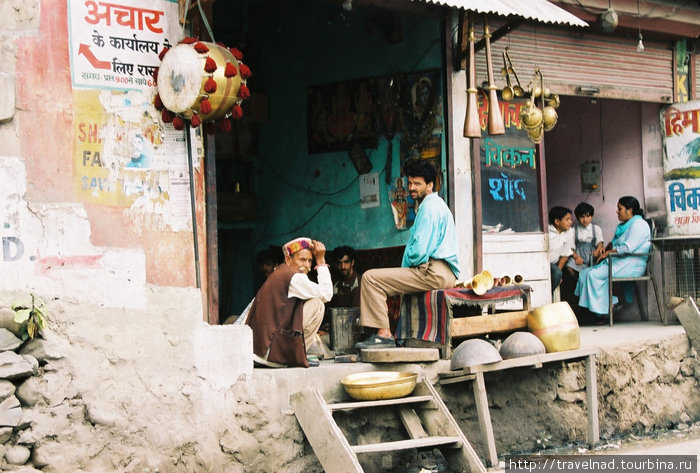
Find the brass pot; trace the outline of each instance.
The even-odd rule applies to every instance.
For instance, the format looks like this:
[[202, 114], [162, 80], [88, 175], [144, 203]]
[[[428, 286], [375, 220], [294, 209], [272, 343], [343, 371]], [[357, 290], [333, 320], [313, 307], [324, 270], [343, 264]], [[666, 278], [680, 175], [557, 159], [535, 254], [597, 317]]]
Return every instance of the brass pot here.
[[408, 372], [390, 372], [375, 371], [371, 372], [365, 372], [349, 375], [341, 379], [341, 383], [348, 395], [354, 399], [367, 401], [398, 398], [406, 396], [412, 393], [415, 388], [417, 380], [417, 374]]
[[534, 105], [532, 101], [528, 101], [527, 106], [521, 110], [521, 120], [526, 129], [532, 129], [536, 128], [540, 126], [543, 120], [542, 111]]
[[575, 314], [567, 302], [557, 302], [532, 309], [527, 315], [528, 329], [542, 341], [548, 353], [577, 349], [580, 347], [580, 329]]
[[527, 130], [528, 137], [529, 137], [532, 142], [536, 144], [541, 142], [542, 138], [544, 134], [544, 129], [542, 123], [540, 123], [540, 125], [534, 128], [528, 129]]
[[557, 122], [558, 116], [556, 111], [553, 107], [548, 105], [543, 108], [542, 111], [544, 130], [546, 132], [551, 131], [555, 126]]
[[556, 109], [560, 106], [560, 99], [558, 94], [554, 94], [547, 100], [549, 105]]

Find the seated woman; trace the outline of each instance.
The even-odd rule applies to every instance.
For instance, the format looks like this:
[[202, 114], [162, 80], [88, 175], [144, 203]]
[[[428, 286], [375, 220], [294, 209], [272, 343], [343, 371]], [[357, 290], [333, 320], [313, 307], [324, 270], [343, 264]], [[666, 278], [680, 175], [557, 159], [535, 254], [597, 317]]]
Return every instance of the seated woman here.
[[[637, 199], [631, 196], [625, 196], [620, 198], [617, 204], [617, 215], [620, 222], [617, 227], [611, 245], [600, 256], [596, 266], [584, 269], [580, 272], [575, 294], [579, 299], [579, 306], [587, 309], [597, 317], [594, 323], [605, 323], [609, 308], [608, 289], [608, 266], [610, 253], [644, 253], [649, 251], [651, 246], [649, 226], [643, 217], [643, 212]], [[647, 262], [647, 258], [643, 256], [632, 256], [624, 258], [614, 258], [613, 265], [613, 275], [620, 277], [635, 277], [644, 274]], [[617, 298], [613, 296], [613, 302], [617, 304]]]

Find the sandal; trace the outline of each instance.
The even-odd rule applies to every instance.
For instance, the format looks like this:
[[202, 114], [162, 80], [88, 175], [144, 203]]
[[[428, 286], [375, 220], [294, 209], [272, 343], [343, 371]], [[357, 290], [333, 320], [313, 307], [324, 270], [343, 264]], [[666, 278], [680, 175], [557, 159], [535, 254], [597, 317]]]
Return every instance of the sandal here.
[[355, 343], [355, 348], [359, 349], [374, 348], [396, 348], [396, 342], [394, 338], [388, 337], [383, 337], [376, 335], [372, 335], [365, 340], [361, 342]]
[[318, 356], [314, 355], [307, 355], [307, 360], [309, 364], [310, 367], [317, 367], [321, 364], [320, 363]]

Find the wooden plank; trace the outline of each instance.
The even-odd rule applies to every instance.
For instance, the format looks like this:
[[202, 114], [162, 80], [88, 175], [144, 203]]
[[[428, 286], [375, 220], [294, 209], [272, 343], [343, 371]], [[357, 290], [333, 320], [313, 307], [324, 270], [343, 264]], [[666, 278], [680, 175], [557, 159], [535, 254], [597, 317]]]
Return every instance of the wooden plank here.
[[597, 375], [595, 355], [591, 355], [585, 359], [586, 383], [587, 413], [588, 427], [588, 439], [589, 447], [592, 448], [598, 443], [599, 439], [598, 395], [597, 384]]
[[477, 373], [472, 386], [476, 405], [480, 428], [484, 438], [487, 447], [489, 466], [494, 467], [498, 465], [498, 459], [489, 408], [488, 401], [483, 373]]
[[415, 448], [434, 447], [448, 445], [456, 448], [460, 448], [460, 438], [456, 436], [439, 437], [430, 437], [386, 442], [351, 446], [351, 450], [355, 453], [369, 453], [404, 450]]
[[457, 318], [452, 318], [449, 329], [451, 338], [461, 338], [469, 336], [482, 335], [491, 333], [511, 331], [521, 329], [527, 327], [527, 310], [519, 311]]
[[206, 150], [204, 159], [205, 173], [205, 188], [206, 250], [207, 304], [205, 310], [209, 325], [219, 325], [219, 293], [220, 289], [218, 233], [217, 189], [216, 184], [217, 180], [215, 140], [212, 135], [207, 135], [206, 142]]
[[401, 398], [370, 401], [357, 401], [341, 403], [329, 404], [327, 406], [331, 411], [342, 410], [351, 410], [361, 408], [373, 407], [390, 406], [431, 402], [433, 401], [433, 397], [428, 395], [421, 396], [413, 396]]
[[355, 453], [351, 449], [344, 435], [333, 419], [331, 411], [327, 409], [325, 401], [316, 390], [308, 389], [290, 395], [291, 404], [300, 425], [326, 473], [364, 473]]
[[427, 433], [432, 436], [458, 436], [461, 440], [461, 449], [455, 449], [441, 448], [441, 452], [446, 459], [451, 470], [455, 471], [475, 473], [486, 473], [486, 469], [479, 457], [435, 389], [430, 383], [423, 381], [416, 386], [416, 394], [428, 394], [433, 396], [435, 404], [439, 406], [437, 410], [418, 409], [417, 413], [421, 419]]
[[377, 363], [431, 362], [439, 360], [439, 352], [437, 348], [372, 348], [370, 349], [362, 349], [360, 354], [362, 362]]
[[424, 438], [430, 436], [425, 431], [421, 421], [413, 408], [406, 406], [402, 406], [398, 408], [399, 416], [410, 438]]
[[584, 358], [591, 355], [598, 355], [598, 347], [588, 347], [574, 350], [570, 350], [509, 359], [498, 362], [487, 364], [469, 366], [461, 370], [439, 373], [439, 376], [447, 378], [480, 372], [490, 372], [519, 367], [541, 365], [545, 363], [557, 361], [572, 361]]
[[410, 338], [404, 341], [405, 347], [412, 348], [424, 349], [429, 348], [434, 348], [440, 350], [442, 353], [442, 359], [450, 359], [450, 348], [449, 343], [440, 344], [436, 342]]
[[683, 327], [692, 345], [699, 354], [700, 352], [700, 312], [693, 298], [691, 297], [686, 297], [684, 301], [675, 307], [673, 311]]
[[487, 233], [483, 235], [484, 249], [484, 254], [525, 253], [547, 252], [544, 234], [543, 232], [525, 234], [521, 233]]
[[473, 381], [477, 375], [474, 374], [467, 375], [461, 375], [454, 377], [440, 377], [438, 383], [442, 385], [448, 384], [452, 384], [467, 381]]

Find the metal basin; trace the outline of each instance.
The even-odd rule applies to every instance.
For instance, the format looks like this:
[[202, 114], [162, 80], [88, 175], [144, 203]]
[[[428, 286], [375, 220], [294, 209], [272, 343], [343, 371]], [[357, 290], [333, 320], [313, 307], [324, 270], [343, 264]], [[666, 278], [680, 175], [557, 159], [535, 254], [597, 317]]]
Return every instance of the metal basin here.
[[341, 383], [348, 395], [354, 399], [367, 401], [398, 398], [406, 396], [412, 393], [415, 388], [417, 379], [417, 374], [408, 372], [390, 372], [375, 371], [352, 374], [341, 379]]

